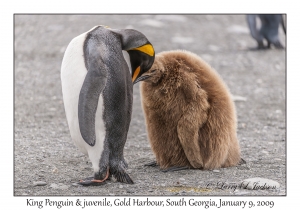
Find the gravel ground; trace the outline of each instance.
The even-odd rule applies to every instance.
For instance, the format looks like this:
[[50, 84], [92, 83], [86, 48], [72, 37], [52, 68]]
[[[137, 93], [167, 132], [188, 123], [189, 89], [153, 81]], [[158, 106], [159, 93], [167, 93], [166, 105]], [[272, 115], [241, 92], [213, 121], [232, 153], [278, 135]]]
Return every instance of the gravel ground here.
[[[14, 196], [28, 195], [32, 196], [61, 195], [127, 195], [131, 196], [190, 195], [286, 195], [286, 51], [273, 49], [261, 51], [248, 50], [257, 44], [250, 36], [244, 15], [67, 15], [14, 15], [15, 41], [15, 107], [14, 150]], [[157, 53], [165, 50], [186, 49], [199, 55], [217, 70], [229, 87], [233, 95], [245, 97], [236, 101], [238, 120], [238, 133], [243, 157], [248, 163], [236, 167], [226, 168], [211, 171], [191, 170], [163, 173], [158, 168], [144, 167], [143, 165], [154, 160], [154, 156], [151, 150], [147, 137], [139, 92], [139, 84], [134, 86], [134, 94], [133, 115], [124, 154], [129, 166], [128, 172], [136, 184], [130, 185], [109, 181], [103, 186], [82, 187], [75, 184], [79, 179], [92, 175], [91, 162], [74, 145], [70, 137], [62, 100], [60, 76], [60, 67], [64, 51], [72, 38], [99, 24], [107, 25], [113, 28], [134, 28], [145, 34], [154, 46]], [[232, 186], [236, 186], [244, 179], [259, 177], [274, 180], [280, 184], [280, 188], [275, 190], [261, 190], [233, 189]], [[280, 28], [280, 38], [285, 46], [285, 35]], [[220, 190], [222, 182], [224, 187]]]

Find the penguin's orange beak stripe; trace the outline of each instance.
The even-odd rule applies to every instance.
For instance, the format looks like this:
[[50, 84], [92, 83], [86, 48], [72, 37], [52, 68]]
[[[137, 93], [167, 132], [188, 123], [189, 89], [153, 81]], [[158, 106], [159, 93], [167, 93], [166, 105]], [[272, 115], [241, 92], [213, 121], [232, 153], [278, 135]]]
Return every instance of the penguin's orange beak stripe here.
[[140, 72], [140, 66], [138, 67], [137, 68], [134, 73], [132, 78], [132, 82], [134, 82], [139, 74]]
[[152, 45], [151, 44], [147, 44], [140, 47], [131, 49], [134, 50], [138, 50], [147, 54], [151, 56], [155, 55], [154, 54], [154, 50]]

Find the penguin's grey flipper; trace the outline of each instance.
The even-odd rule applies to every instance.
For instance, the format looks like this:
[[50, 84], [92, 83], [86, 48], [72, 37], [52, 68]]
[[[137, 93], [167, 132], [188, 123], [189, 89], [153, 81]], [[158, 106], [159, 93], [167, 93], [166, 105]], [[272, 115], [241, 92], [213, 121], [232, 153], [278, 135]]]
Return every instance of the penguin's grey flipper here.
[[187, 166], [180, 167], [176, 166], [171, 167], [166, 169], [160, 170], [163, 172], [172, 172], [177, 171], [191, 169]]
[[106, 66], [102, 63], [101, 54], [101, 50], [96, 44], [92, 44], [85, 50], [85, 56], [89, 53], [86, 65], [88, 71], [84, 80], [79, 96], [78, 113], [80, 131], [83, 138], [90, 146], [94, 146], [96, 141], [95, 126], [95, 116], [97, 109], [99, 98], [101, 93], [105, 87], [107, 79], [107, 71]]

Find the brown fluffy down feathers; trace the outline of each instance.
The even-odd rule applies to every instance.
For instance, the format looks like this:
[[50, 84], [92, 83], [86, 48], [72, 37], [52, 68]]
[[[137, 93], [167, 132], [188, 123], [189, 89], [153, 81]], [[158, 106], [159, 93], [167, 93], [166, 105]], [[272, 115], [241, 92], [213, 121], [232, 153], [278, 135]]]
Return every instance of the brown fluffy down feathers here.
[[152, 68], [146, 73], [152, 76], [140, 84], [141, 88], [142, 104], [146, 120], [146, 125], [148, 133], [148, 137], [158, 165], [163, 169], [175, 166], [179, 167], [183, 166], [187, 166], [191, 168], [212, 169], [237, 165], [240, 161], [240, 150], [236, 132], [237, 123], [235, 109], [229, 90], [217, 72], [199, 57], [191, 52], [183, 51], [168, 51], [157, 54]]

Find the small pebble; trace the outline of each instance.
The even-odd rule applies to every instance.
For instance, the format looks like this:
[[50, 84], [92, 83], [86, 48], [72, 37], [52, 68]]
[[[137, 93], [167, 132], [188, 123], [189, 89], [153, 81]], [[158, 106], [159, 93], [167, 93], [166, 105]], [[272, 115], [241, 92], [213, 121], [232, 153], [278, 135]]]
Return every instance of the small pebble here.
[[33, 185], [36, 186], [43, 186], [47, 185], [47, 183], [43, 181], [36, 181], [38, 182], [34, 182]]
[[226, 29], [229, 33], [244, 34], [248, 34], [249, 32], [248, 28], [242, 25], [232, 25]]
[[54, 188], [58, 188], [58, 185], [54, 183], [53, 182], [50, 186], [50, 187], [56, 189]]
[[53, 183], [49, 186], [54, 189], [59, 189], [63, 190], [68, 189], [69, 186], [65, 185], [61, 183], [57, 184]]
[[123, 187], [123, 185], [120, 185], [119, 188], [122, 189]]
[[183, 178], [179, 178], [179, 181], [185, 181], [185, 179]]
[[264, 82], [260, 79], [257, 79], [256, 82], [260, 84]]
[[220, 170], [213, 170], [213, 172], [217, 172], [216, 173], [220, 172]]
[[280, 65], [278, 64], [276, 64], [275, 67], [278, 71], [280, 69]]
[[240, 96], [236, 95], [232, 95], [233, 102], [234, 101], [244, 101], [242, 102], [247, 101], [247, 98], [245, 97]]
[[214, 51], [216, 52], [220, 50], [220, 47], [214, 45], [210, 45], [208, 46], [209, 50]]
[[134, 191], [130, 189], [127, 189], [126, 192], [129, 193], [134, 193]]

